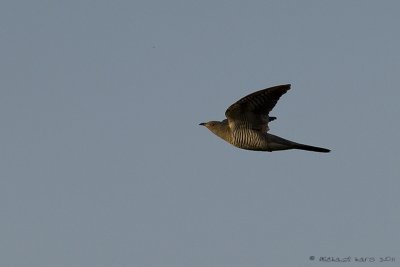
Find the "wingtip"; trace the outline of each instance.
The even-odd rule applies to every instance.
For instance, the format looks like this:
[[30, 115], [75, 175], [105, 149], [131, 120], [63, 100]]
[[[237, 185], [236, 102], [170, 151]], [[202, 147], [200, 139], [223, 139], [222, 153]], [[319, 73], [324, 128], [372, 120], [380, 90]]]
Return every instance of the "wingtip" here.
[[285, 89], [288, 90], [291, 88], [291, 84], [282, 84], [275, 87], [287, 88]]

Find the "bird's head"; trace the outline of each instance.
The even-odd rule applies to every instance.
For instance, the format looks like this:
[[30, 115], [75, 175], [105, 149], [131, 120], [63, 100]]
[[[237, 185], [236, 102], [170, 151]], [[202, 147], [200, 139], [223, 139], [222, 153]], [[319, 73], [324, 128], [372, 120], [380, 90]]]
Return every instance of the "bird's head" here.
[[199, 125], [207, 127], [209, 129], [214, 128], [212, 127], [216, 127], [222, 123], [218, 121], [210, 121], [208, 122], [204, 122], [199, 124]]
[[230, 132], [227, 120], [222, 120], [224, 121], [211, 121], [198, 124], [204, 126], [207, 128], [212, 132], [218, 136], [226, 140], [230, 135]]

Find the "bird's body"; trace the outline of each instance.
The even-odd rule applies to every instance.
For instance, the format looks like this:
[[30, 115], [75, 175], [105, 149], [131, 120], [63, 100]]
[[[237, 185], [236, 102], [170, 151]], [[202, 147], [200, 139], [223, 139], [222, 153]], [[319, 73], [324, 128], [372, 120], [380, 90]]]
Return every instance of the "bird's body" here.
[[329, 152], [329, 149], [306, 145], [287, 140], [272, 134], [267, 133], [269, 130], [268, 123], [277, 118], [273, 117], [269, 117], [269, 113], [283, 94], [290, 89], [290, 84], [273, 87], [261, 90], [244, 97], [232, 105], [227, 109], [225, 114], [227, 119], [220, 121], [213, 121], [199, 124], [205, 126], [216, 135], [233, 145], [242, 149], [260, 151], [272, 151], [294, 149], [298, 149], [319, 152]]

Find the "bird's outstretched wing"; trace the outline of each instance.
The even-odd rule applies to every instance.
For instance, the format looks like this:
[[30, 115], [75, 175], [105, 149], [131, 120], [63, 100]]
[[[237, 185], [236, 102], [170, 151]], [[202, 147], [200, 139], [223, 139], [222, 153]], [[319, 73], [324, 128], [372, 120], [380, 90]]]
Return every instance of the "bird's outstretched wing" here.
[[242, 98], [233, 104], [226, 110], [225, 114], [228, 120], [230, 128], [244, 128], [266, 132], [269, 130], [268, 126], [269, 118], [268, 113], [274, 108], [280, 97], [290, 89], [290, 83], [285, 85], [280, 85], [261, 90], [248, 95]]

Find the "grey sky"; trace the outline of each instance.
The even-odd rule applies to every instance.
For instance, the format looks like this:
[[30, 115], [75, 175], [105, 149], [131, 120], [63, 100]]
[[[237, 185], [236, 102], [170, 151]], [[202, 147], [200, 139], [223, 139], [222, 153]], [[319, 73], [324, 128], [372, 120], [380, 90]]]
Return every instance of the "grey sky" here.
[[[400, 166], [399, 118], [400, 113], [398, 79], [400, 72], [400, 4], [395, 1], [105, 1], [5, 1], [0, 4], [0, 147], [0, 266], [117, 266], [330, 266], [317, 260], [322, 256], [353, 257], [396, 257], [396, 263], [369, 263], [368, 266], [394, 266], [400, 262]], [[215, 137], [197, 123], [224, 118], [225, 109], [241, 97], [256, 90], [290, 82], [293, 88], [281, 98], [271, 115], [279, 117], [270, 125], [271, 133], [302, 143], [330, 148], [330, 154], [295, 151], [264, 153], [240, 150]]]

